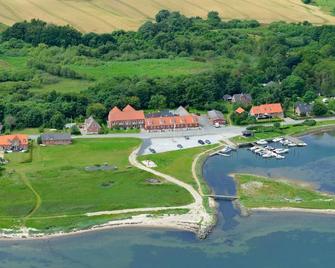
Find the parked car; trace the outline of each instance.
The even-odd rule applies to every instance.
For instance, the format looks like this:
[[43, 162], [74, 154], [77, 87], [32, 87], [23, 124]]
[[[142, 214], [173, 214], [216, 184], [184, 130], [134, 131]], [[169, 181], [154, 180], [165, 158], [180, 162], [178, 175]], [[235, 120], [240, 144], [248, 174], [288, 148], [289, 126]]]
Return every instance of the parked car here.
[[190, 137], [189, 136], [185, 136], [186, 141], [187, 140], [190, 140]]
[[200, 139], [199, 141], [198, 139], [198, 143], [202, 145], [206, 144], [205, 143], [204, 141]]
[[207, 139], [208, 140], [205, 140], [206, 145], [207, 144], [211, 144], [211, 141]]
[[180, 144], [179, 144], [176, 146], [180, 149], [182, 149], [184, 147]]
[[154, 154], [156, 153], [156, 150], [152, 149], [154, 148], [149, 148], [149, 151]]

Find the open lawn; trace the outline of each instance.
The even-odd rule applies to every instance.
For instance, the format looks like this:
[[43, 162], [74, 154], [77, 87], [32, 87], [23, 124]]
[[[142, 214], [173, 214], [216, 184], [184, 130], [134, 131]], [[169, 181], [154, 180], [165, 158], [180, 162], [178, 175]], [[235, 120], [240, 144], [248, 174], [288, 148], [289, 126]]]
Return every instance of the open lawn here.
[[82, 74], [84, 74], [88, 77], [98, 80], [108, 77], [133, 76], [138, 76], [159, 77], [185, 75], [189, 74], [198, 73], [206, 70], [210, 67], [209, 63], [199, 62], [184, 58], [177, 58], [175, 59], [148, 59], [133, 61], [114, 61], [108, 62], [103, 65], [97, 66], [71, 65], [70, 64], [70, 68]]
[[297, 183], [280, 180], [275, 180], [264, 177], [246, 174], [235, 174], [235, 179], [238, 185], [238, 193], [241, 203], [248, 208], [266, 207], [273, 208], [288, 207], [318, 209], [335, 209], [335, 196], [330, 196], [316, 191], [312, 188], [305, 185], [301, 185]]
[[147, 155], [139, 157], [140, 161], [146, 160], [150, 160], [154, 162], [157, 166], [157, 170], [163, 173], [171, 175], [191, 185], [197, 190], [197, 184], [192, 175], [192, 163], [196, 156], [199, 154], [216, 146], [217, 145], [210, 145], [208, 146], [199, 147], [174, 151], [157, 154]]
[[333, 0], [315, 0], [315, 4], [319, 6], [323, 10], [330, 13], [335, 16], [335, 1]]
[[[263, 23], [281, 20], [290, 22], [294, 22], [307, 20], [313, 23], [321, 24], [328, 23], [335, 23], [335, 18], [328, 14], [322, 12], [318, 7], [311, 5], [304, 5], [301, 0], [227, 0], [223, 1], [213, 0], [195, 0], [191, 1], [183, 0], [176, 1], [156, 0], [128, 0], [124, 1], [112, 0], [72, 0], [68, 1], [52, 0], [2, 0], [0, 3], [0, 21], [9, 25], [15, 22], [36, 18], [62, 25], [69, 24], [82, 31], [89, 32], [109, 32], [116, 29], [126, 29], [135, 30], [148, 19], [152, 19], [157, 12], [162, 9], [166, 9], [180, 11], [188, 16], [200, 16], [205, 17], [209, 11], [215, 10], [219, 12], [224, 19], [256, 19]], [[320, 6], [324, 6], [334, 1], [330, 0], [316, 0]]]
[[[32, 161], [29, 163], [29, 153], [16, 153], [5, 155], [10, 162], [0, 178], [0, 218], [9, 222], [24, 223], [28, 226], [43, 225], [59, 229], [69, 221], [68, 217], [85, 218], [83, 213], [111, 210], [117, 210], [133, 208], [176, 206], [192, 203], [192, 196], [184, 189], [161, 180], [161, 184], [151, 184], [146, 181], [154, 176], [130, 166], [128, 160], [128, 155], [140, 144], [140, 140], [121, 138], [119, 139], [95, 139], [75, 140], [74, 144], [66, 146], [50, 146], [46, 147], [34, 146]], [[105, 164], [118, 167], [116, 170], [102, 171], [86, 171], [85, 167]], [[40, 217], [44, 217], [43, 224]], [[88, 224], [84, 222], [78, 224]]]

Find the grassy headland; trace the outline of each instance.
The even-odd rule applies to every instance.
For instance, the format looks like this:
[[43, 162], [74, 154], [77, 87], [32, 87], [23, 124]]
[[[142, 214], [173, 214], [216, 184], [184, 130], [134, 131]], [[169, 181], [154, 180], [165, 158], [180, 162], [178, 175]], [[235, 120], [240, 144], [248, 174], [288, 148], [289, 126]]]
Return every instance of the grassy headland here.
[[[163, 180], [158, 184], [151, 184], [146, 180], [153, 178], [152, 174], [137, 169], [129, 165], [128, 157], [132, 150], [140, 145], [140, 140], [122, 138], [118, 139], [95, 139], [75, 140], [73, 144], [68, 146], [50, 146], [46, 147], [34, 146], [32, 161], [28, 161], [29, 154], [17, 153], [5, 155], [10, 162], [0, 176], [0, 210], [1, 228], [8, 228], [19, 227], [23, 224], [28, 227], [42, 226], [46, 229], [52, 228], [57, 229], [69, 225], [69, 221], [78, 225], [87, 225], [86, 219], [92, 221], [84, 213], [93, 212], [119, 210], [133, 208], [164, 207], [185, 205], [192, 202], [192, 197], [186, 190]], [[88, 171], [84, 168], [100, 166], [107, 163], [114, 170], [106, 170]], [[105, 216], [106, 221], [116, 216]]]
[[284, 180], [275, 180], [268, 178], [254, 175], [244, 174], [233, 174], [238, 187], [238, 194], [240, 198], [240, 202], [247, 208], [256, 208], [260, 207], [273, 208], [295, 208], [318, 209], [335, 209], [335, 196], [325, 194], [317, 191], [310, 186], [308, 186], [296, 182], [292, 182]]

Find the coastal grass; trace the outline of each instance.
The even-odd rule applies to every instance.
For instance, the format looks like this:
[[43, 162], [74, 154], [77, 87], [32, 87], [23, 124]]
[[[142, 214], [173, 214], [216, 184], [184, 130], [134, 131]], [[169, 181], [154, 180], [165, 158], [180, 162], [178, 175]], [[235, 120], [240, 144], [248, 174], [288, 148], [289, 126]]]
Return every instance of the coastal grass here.
[[154, 217], [166, 215], [174, 215], [185, 214], [189, 212], [189, 209], [165, 209], [167, 210], [156, 211], [138, 212], [115, 214], [105, 215], [92, 216], [80, 215], [69, 215], [62, 217], [34, 217], [30, 218], [27, 222], [27, 226], [39, 230], [44, 230], [45, 233], [68, 232], [75, 230], [83, 230], [88, 229], [94, 226], [99, 225], [105, 224], [111, 221], [130, 219], [134, 216], [145, 214], [149, 217]]
[[238, 136], [231, 138], [231, 141], [237, 144], [240, 144], [254, 142], [260, 139], [270, 139], [281, 136], [292, 135], [297, 135], [310, 132], [311, 131], [315, 131], [320, 130], [323, 128], [327, 128], [333, 126], [335, 127], [335, 120], [327, 120], [323, 121], [318, 121], [315, 126], [309, 126], [301, 124], [291, 125], [286, 125], [271, 131], [258, 132], [253, 135], [255, 136], [250, 137]]
[[[73, 145], [40, 147], [35, 144], [32, 148], [32, 161], [26, 161], [29, 154], [19, 153], [7, 154], [6, 158], [10, 161], [5, 170], [0, 177], [0, 218], [13, 219], [19, 222], [23, 222], [30, 226], [30, 219], [38, 217], [44, 217], [45, 224], [49, 225], [48, 221], [53, 221], [60, 226], [66, 225], [67, 216], [76, 215], [80, 217], [89, 212], [107, 211], [138, 208], [180, 206], [192, 203], [192, 196], [184, 189], [160, 179], [162, 183], [156, 184], [151, 184], [146, 181], [154, 176], [129, 165], [128, 156], [140, 143], [140, 139], [122, 138], [107, 139], [92, 139], [74, 140]], [[106, 164], [117, 167], [115, 170], [97, 171], [86, 171], [85, 167], [99, 165]]]
[[138, 76], [156, 77], [177, 76], [199, 73], [208, 70], [211, 65], [207, 62], [192, 61], [191, 59], [185, 58], [178, 58], [174, 59], [145, 59], [133, 61], [110, 61], [98, 66], [74, 65], [70, 65], [70, 68], [92, 79], [99, 80], [103, 79], [107, 77]]
[[317, 191], [310, 186], [300, 183], [284, 180], [275, 180], [265, 177], [247, 174], [234, 174], [235, 181], [237, 182], [238, 194], [240, 198], [240, 201], [245, 207], [250, 208], [266, 207], [271, 208], [284, 208], [288, 207], [293, 208], [320, 209], [335, 209], [335, 196], [322, 193]]
[[173, 176], [182, 181], [193, 186], [197, 190], [197, 184], [192, 174], [192, 164], [197, 155], [216, 146], [217, 145], [206, 145], [208, 146], [194, 147], [196, 148], [185, 149], [174, 151], [148, 155], [140, 156], [139, 159], [141, 161], [146, 160], [150, 160], [154, 162], [157, 166], [157, 170], [163, 173]]

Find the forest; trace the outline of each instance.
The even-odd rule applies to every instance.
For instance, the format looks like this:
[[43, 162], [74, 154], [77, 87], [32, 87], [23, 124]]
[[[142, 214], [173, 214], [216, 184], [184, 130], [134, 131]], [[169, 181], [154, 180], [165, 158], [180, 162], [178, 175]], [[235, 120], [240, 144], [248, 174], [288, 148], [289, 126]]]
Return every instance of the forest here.
[[[93, 115], [104, 123], [109, 109], [115, 105], [122, 107], [129, 103], [139, 109], [151, 109], [174, 108], [180, 105], [200, 110], [215, 108], [224, 111], [226, 107], [222, 99], [224, 95], [244, 92], [252, 95], [254, 104], [281, 102], [286, 108], [298, 100], [310, 103], [320, 95], [330, 97], [335, 95], [335, 26], [314, 26], [308, 22], [296, 23], [275, 22], [268, 25], [262, 25], [256, 21], [222, 21], [217, 12], [210, 12], [205, 20], [196, 16], [188, 18], [177, 12], [162, 10], [156, 15], [155, 20], [146, 22], [136, 31], [117, 31], [107, 34], [87, 33], [83, 34], [69, 26], [58, 26], [38, 20], [17, 23], [0, 33], [0, 118], [7, 130], [15, 128], [39, 127], [62, 128], [66, 122], [81, 121], [86, 115]], [[188, 63], [191, 70], [193, 66], [205, 66], [195, 71], [164, 75], [164, 65], [154, 76], [147, 73], [146, 65], [137, 73], [110, 76], [106, 75], [96, 76], [93, 70], [107, 66], [111, 63], [141, 64], [146, 60], [152, 62], [164, 60], [175, 64]], [[70, 81], [84, 85], [80, 90], [63, 91], [60, 81]], [[54, 90], [45, 90], [50, 84]]]

